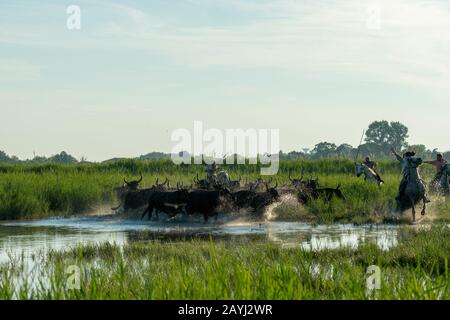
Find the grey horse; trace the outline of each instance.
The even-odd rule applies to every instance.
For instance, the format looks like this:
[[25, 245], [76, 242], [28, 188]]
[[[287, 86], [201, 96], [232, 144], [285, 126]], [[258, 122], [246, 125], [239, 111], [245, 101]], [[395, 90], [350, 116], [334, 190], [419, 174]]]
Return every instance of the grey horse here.
[[443, 169], [442, 175], [440, 181], [440, 190], [443, 196], [449, 196], [450, 194], [449, 178], [450, 176], [450, 165], [447, 164]]
[[380, 186], [384, 184], [384, 182], [380, 175], [366, 165], [361, 163], [360, 164], [356, 163], [355, 164], [356, 173], [357, 177], [359, 177], [364, 174], [364, 179], [367, 181], [371, 181], [377, 183], [379, 187]]
[[418, 168], [423, 162], [421, 158], [413, 157], [407, 159], [408, 164], [406, 169], [407, 171], [407, 181], [404, 190], [400, 196], [397, 202], [397, 211], [402, 212], [412, 208], [413, 222], [415, 222], [416, 212], [415, 205], [421, 201], [423, 202], [423, 208], [421, 214], [425, 216], [426, 210], [427, 199], [426, 194], [426, 189], [425, 185], [418, 172]]

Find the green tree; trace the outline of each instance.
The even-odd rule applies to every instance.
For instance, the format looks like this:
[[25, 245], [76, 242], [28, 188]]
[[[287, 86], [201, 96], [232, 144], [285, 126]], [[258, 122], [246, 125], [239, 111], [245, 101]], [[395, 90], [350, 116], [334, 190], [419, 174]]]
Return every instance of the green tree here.
[[366, 137], [365, 141], [369, 144], [375, 144], [379, 146], [387, 153], [389, 150], [390, 146], [394, 146], [397, 150], [401, 150], [407, 146], [408, 128], [404, 125], [399, 122], [390, 122], [383, 120], [385, 121], [376, 121], [370, 124], [368, 129], [366, 133]]
[[11, 159], [5, 152], [0, 150], [0, 162], [10, 162], [11, 160]]
[[337, 148], [336, 144], [327, 142], [321, 142], [317, 144], [316, 144], [314, 149], [312, 151], [316, 159], [317, 158], [328, 158], [336, 155], [336, 152], [335, 154]]
[[77, 159], [72, 156], [68, 154], [64, 151], [60, 152], [62, 153], [53, 156], [48, 159], [51, 162], [61, 163], [68, 164], [73, 164], [78, 162]]
[[342, 144], [336, 148], [336, 153], [339, 157], [348, 158], [349, 158], [353, 157], [354, 149], [350, 144]]
[[415, 151], [418, 156], [425, 158], [431, 158], [432, 156], [432, 151], [430, 150], [428, 150], [426, 146], [422, 144], [418, 144], [416, 145], [409, 145], [407, 146], [408, 150], [410, 150]]

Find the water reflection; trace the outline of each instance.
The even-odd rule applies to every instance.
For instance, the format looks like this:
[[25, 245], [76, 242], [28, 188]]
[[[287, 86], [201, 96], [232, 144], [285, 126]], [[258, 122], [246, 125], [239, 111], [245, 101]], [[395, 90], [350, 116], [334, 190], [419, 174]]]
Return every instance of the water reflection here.
[[96, 244], [108, 242], [123, 245], [130, 242], [161, 241], [180, 241], [192, 239], [214, 239], [226, 241], [240, 241], [244, 240], [259, 241], [270, 241], [286, 247], [300, 247], [307, 250], [313, 250], [334, 249], [344, 247], [355, 249], [362, 243], [366, 241], [372, 241], [385, 251], [397, 244], [397, 227], [389, 225], [373, 226], [334, 225], [328, 226], [312, 226], [304, 223], [286, 222], [264, 222], [226, 221], [205, 224], [197, 221], [174, 222], [153, 222], [118, 219], [113, 217], [82, 217], [67, 219], [50, 219], [22, 222], [6, 222], [0, 223], [0, 263], [8, 261], [10, 254], [24, 254], [28, 256], [39, 251], [51, 249], [59, 250], [72, 247], [78, 244]]

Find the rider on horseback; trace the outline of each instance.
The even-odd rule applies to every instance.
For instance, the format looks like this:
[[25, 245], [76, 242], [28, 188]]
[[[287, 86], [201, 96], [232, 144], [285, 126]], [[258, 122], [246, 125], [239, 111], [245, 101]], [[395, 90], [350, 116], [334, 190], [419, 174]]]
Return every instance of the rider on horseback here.
[[409, 172], [408, 171], [408, 159], [415, 156], [415, 152], [413, 151], [409, 151], [405, 153], [401, 156], [395, 151], [394, 147], [391, 147], [391, 150], [393, 154], [394, 154], [398, 161], [400, 161], [402, 168], [402, 175], [403, 175], [399, 188], [398, 194], [396, 198], [398, 202], [401, 198], [405, 190], [407, 185]]
[[370, 160], [370, 157], [366, 157], [364, 162], [362, 163], [365, 165], [369, 168], [375, 171], [377, 166], [376, 162]]
[[213, 187], [216, 181], [216, 173], [218, 169], [218, 165], [217, 167], [215, 160], [212, 164], [207, 164], [206, 169], [206, 182], [208, 186], [209, 187]]
[[447, 164], [447, 161], [444, 159], [442, 154], [437, 154], [437, 156], [436, 160], [426, 161], [423, 162], [435, 166], [436, 170], [436, 174], [434, 180], [433, 178], [432, 184], [441, 182], [440, 181], [443, 173], [443, 171]]

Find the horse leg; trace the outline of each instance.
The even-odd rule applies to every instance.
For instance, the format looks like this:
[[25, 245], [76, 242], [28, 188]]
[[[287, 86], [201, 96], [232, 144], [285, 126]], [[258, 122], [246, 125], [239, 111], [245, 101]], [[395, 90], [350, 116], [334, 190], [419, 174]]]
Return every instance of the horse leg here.
[[427, 200], [425, 196], [423, 199], [423, 208], [421, 214], [422, 216], [426, 214], [426, 208]]
[[412, 206], [412, 210], [413, 222], [415, 222], [416, 221], [415, 216], [416, 216], [415, 201], [411, 198], [410, 198]]

